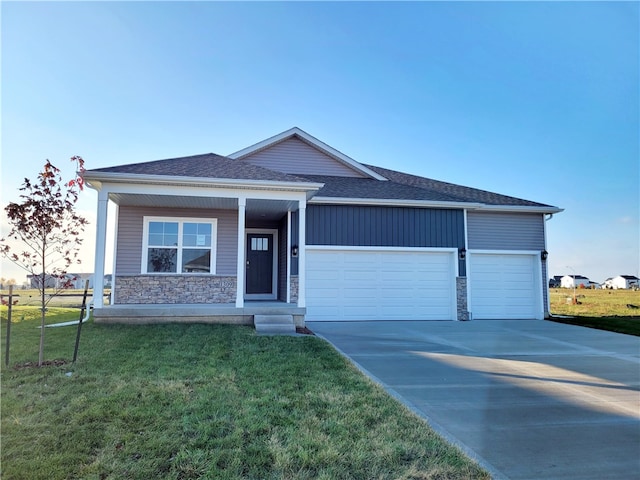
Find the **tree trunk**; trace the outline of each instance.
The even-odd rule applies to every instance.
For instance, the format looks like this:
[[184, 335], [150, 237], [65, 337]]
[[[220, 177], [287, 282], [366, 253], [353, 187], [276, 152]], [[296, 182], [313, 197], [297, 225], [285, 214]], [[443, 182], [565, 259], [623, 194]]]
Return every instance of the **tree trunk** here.
[[45, 299], [46, 273], [43, 273], [42, 279], [41, 300], [41, 327], [40, 338], [39, 351], [38, 366], [42, 366], [44, 359], [44, 346], [45, 324], [45, 318], [46, 306]]

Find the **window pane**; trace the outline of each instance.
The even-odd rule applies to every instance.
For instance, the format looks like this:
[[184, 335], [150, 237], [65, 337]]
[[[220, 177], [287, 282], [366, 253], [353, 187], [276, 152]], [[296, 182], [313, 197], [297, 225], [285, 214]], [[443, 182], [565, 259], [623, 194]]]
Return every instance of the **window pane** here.
[[190, 234], [194, 235], [198, 233], [198, 224], [194, 223], [184, 223], [183, 227], [183, 231], [185, 235]]
[[183, 246], [196, 246], [196, 239], [197, 235], [195, 234], [191, 234], [189, 235], [183, 235]]
[[210, 224], [198, 223], [185, 223], [183, 227], [183, 246], [211, 247], [211, 231], [212, 229]]
[[163, 245], [163, 236], [164, 235], [155, 233], [149, 235], [149, 241], [148, 243], [150, 246]]
[[203, 273], [210, 273], [210, 250], [196, 249], [184, 249], [182, 256], [182, 272]]
[[162, 234], [164, 230], [164, 222], [149, 222], [149, 233], [158, 233]]
[[163, 245], [166, 246], [177, 246], [178, 244], [178, 235], [176, 234], [165, 234], [164, 237], [164, 241]]
[[176, 234], [177, 236], [178, 230], [178, 222], [165, 222], [164, 225], [164, 230], [165, 234]]
[[148, 258], [147, 271], [151, 273], [156, 272], [168, 272], [175, 273], [177, 270], [177, 249], [155, 248], [150, 248], [148, 251]]
[[212, 227], [211, 224], [205, 223], [200, 223], [202, 224], [198, 224], [198, 226], [197, 233], [201, 235], [211, 235], [211, 231]]

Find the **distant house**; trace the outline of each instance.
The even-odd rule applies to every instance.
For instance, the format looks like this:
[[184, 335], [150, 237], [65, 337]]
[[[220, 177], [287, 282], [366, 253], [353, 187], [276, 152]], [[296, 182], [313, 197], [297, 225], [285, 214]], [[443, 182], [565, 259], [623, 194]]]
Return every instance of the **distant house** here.
[[566, 275], [561, 278], [561, 288], [575, 288], [579, 287], [588, 288], [592, 282], [588, 278], [581, 275]]
[[555, 276], [549, 280], [549, 288], [560, 288], [561, 286], [561, 282], [562, 276], [558, 275]]
[[70, 280], [71, 284], [68, 288], [75, 289], [84, 289], [86, 280], [89, 280], [89, 284], [88, 288], [93, 289], [94, 277], [93, 273], [69, 273], [65, 276]]
[[637, 288], [640, 284], [640, 280], [638, 277], [629, 275], [620, 275], [615, 277], [607, 279], [604, 284], [604, 288], [611, 289], [626, 289]]
[[[62, 288], [67, 281], [70, 283], [64, 288], [75, 289], [83, 289], [85, 285], [85, 281], [89, 279], [89, 288], [92, 289], [94, 281], [94, 273], [68, 273], [62, 278], [58, 278], [51, 275], [46, 275], [45, 284], [45, 288]], [[41, 278], [39, 275], [27, 275], [27, 280], [31, 289], [36, 289], [40, 288]]]
[[[27, 275], [27, 280], [31, 289], [37, 289], [41, 288], [42, 284], [42, 279], [40, 275]], [[45, 275], [45, 283], [44, 288], [55, 288], [57, 283], [56, 278], [50, 275]]]

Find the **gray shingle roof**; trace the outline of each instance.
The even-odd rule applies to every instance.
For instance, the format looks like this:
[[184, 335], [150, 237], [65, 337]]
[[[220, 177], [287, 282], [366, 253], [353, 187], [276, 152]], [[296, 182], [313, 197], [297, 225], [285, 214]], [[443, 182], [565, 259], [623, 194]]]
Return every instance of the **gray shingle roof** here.
[[90, 170], [86, 173], [115, 173], [183, 177], [231, 179], [292, 182], [307, 182], [305, 179], [253, 165], [246, 162], [238, 161], [212, 153], [153, 161]]
[[372, 179], [345, 177], [307, 175], [303, 176], [312, 182], [325, 183], [324, 187], [320, 189], [316, 196], [323, 197], [350, 198], [409, 200], [456, 202], [466, 201], [457, 197], [430, 189], [407, 185], [392, 181], [383, 181]]
[[440, 181], [408, 174], [370, 165], [366, 166], [393, 182], [408, 186], [416, 187], [444, 195], [448, 195], [462, 202], [468, 202], [481, 203], [489, 205], [512, 206], [551, 207], [550, 205], [543, 204], [514, 197], [508, 196], [473, 188]]
[[375, 199], [474, 203], [501, 206], [551, 207], [548, 205], [477, 189], [426, 178], [370, 165], [364, 165], [389, 180], [384, 181], [368, 178], [358, 178], [331, 176], [305, 175], [300, 174], [292, 175], [253, 165], [241, 160], [235, 160], [212, 153], [153, 161], [90, 170], [86, 173], [113, 173], [168, 176], [177, 177], [211, 178], [241, 180], [291, 182], [316, 182], [325, 184], [316, 195], [322, 197]]

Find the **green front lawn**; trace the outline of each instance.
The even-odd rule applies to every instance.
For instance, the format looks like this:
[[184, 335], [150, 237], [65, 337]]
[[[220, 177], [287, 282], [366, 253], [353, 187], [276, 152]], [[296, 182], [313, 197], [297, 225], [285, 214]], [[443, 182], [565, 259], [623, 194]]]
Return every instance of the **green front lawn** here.
[[[91, 322], [84, 326], [78, 363], [40, 368], [2, 368], [2, 479], [153, 479], [227, 478], [282, 479], [322, 478], [327, 479], [454, 479], [489, 478], [485, 472], [435, 434], [424, 423], [362, 375], [321, 339], [313, 337], [258, 337], [250, 327], [194, 325], [121, 326], [95, 325]], [[12, 364], [37, 359], [37, 320], [32, 320], [26, 319], [12, 326]], [[72, 358], [76, 327], [47, 329], [45, 358]], [[70, 320], [70, 314], [62, 314], [49, 322]], [[6, 320], [2, 319], [3, 357]]]

